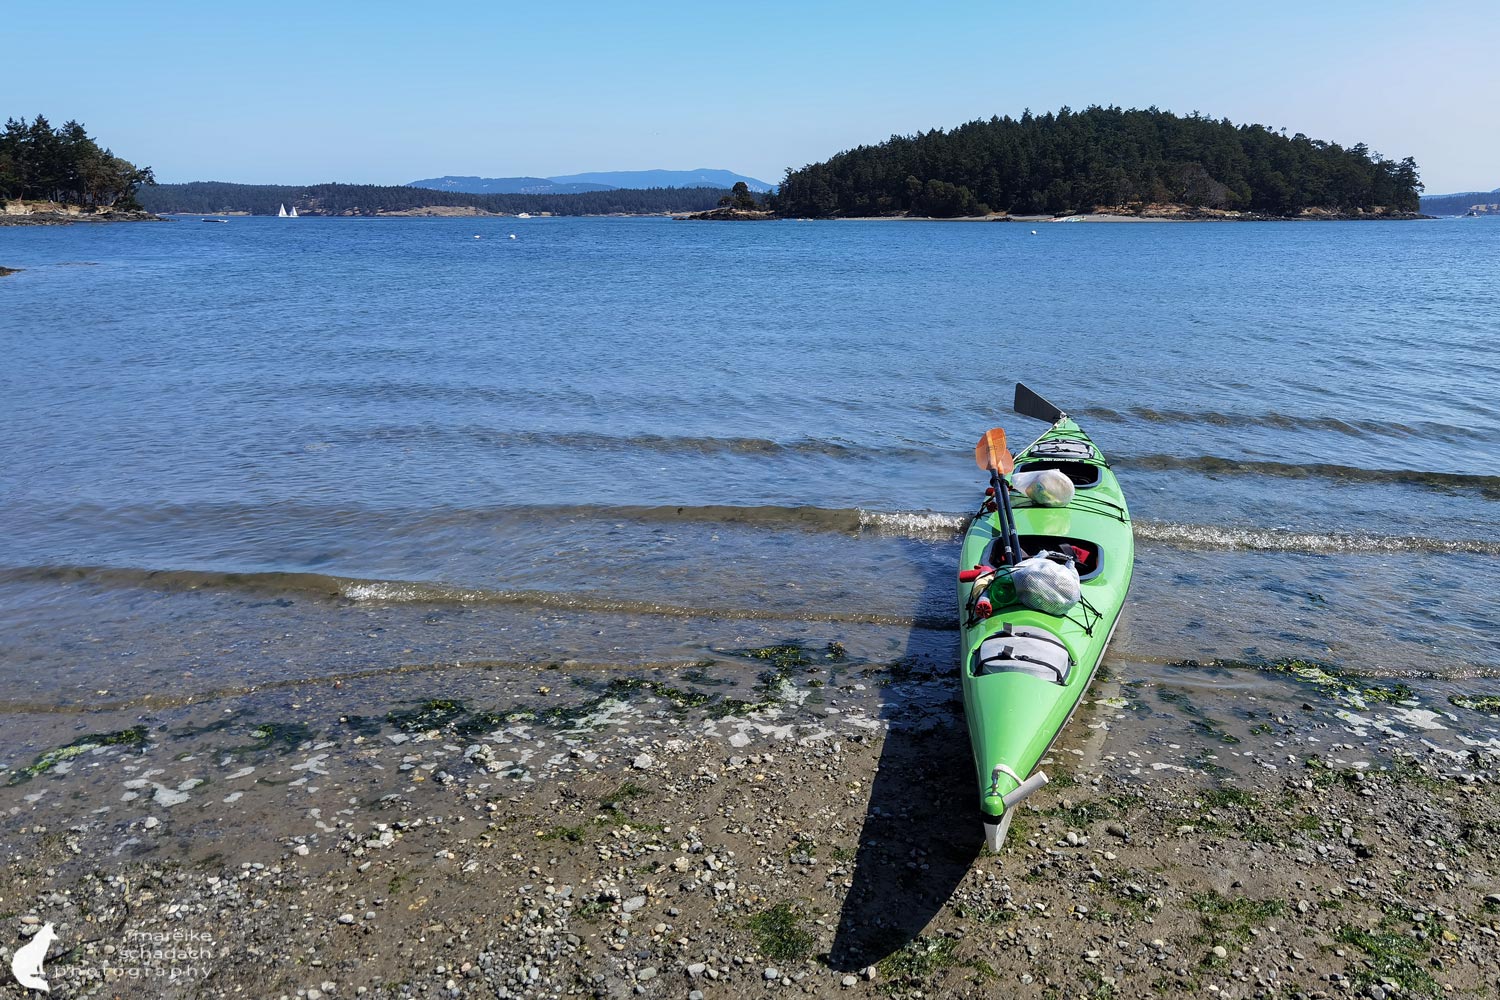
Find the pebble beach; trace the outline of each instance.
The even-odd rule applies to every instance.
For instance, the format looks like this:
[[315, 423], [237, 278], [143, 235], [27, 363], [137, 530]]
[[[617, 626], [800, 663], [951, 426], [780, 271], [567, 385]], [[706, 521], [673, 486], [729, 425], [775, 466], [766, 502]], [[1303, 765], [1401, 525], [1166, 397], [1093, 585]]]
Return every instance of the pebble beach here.
[[1052, 783], [1025, 805], [999, 855], [982, 848], [962, 715], [940, 666], [838, 672], [837, 650], [799, 656], [743, 699], [700, 670], [580, 698], [557, 670], [517, 676], [539, 707], [501, 713], [480, 707], [497, 679], [442, 675], [448, 698], [403, 702], [380, 715], [336, 711], [379, 695], [355, 681], [118, 717], [119, 729], [77, 736], [76, 720], [40, 720], [53, 749], [13, 765], [0, 797], [6, 846], [4, 911], [23, 940], [49, 922], [59, 935], [47, 966], [55, 995], [113, 997], [760, 997], [770, 995], [917, 997], [1486, 997], [1500, 982], [1500, 814], [1492, 704], [1428, 706], [1413, 690], [1287, 673], [1248, 700], [1187, 703], [1170, 682], [1140, 683], [1107, 668], [1045, 765]]

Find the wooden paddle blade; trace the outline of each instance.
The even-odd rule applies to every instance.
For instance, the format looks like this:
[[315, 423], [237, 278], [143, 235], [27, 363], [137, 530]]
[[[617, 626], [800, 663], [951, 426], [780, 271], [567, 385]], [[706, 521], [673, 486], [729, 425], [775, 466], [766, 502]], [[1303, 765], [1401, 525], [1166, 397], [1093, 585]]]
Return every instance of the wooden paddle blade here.
[[997, 427], [988, 431], [975, 447], [975, 461], [981, 469], [997, 471], [1002, 475], [1009, 475], [1014, 467], [1014, 460], [1007, 447], [1005, 431]]
[[1016, 387], [1013, 408], [1018, 414], [1034, 418], [1050, 424], [1055, 424], [1066, 416], [1063, 411], [1018, 381]]

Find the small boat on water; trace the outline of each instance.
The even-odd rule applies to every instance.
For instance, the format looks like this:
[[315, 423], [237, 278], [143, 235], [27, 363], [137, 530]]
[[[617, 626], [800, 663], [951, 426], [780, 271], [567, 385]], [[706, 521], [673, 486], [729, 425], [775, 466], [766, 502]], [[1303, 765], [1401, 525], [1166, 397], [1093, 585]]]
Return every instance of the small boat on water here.
[[517, 219], [529, 219], [533, 216], [526, 212], [522, 212], [517, 215]]
[[1049, 430], [1012, 459], [1000, 428], [988, 432], [975, 451], [979, 465], [990, 472], [990, 487], [964, 538], [959, 565], [960, 664], [963, 701], [977, 777], [981, 816], [990, 850], [1000, 851], [1017, 806], [1048, 780], [1038, 766], [1081, 701], [1113, 635], [1131, 581], [1134, 555], [1133, 531], [1123, 492], [1104, 455], [1083, 430], [1062, 411], [1018, 382], [1013, 406], [1017, 413], [1049, 422]]
[[205, 218], [200, 221], [207, 223], [222, 223], [226, 224], [230, 221], [224, 218]]
[[289, 217], [284, 204], [280, 204], [279, 207], [278, 217], [285, 218]]

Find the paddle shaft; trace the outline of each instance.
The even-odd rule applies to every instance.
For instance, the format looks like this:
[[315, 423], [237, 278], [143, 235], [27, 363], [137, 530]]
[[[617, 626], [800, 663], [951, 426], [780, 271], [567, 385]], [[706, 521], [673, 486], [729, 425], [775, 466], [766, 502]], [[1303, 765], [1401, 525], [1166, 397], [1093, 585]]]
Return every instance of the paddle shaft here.
[[1013, 510], [1010, 499], [1010, 489], [1003, 476], [996, 475], [996, 492], [997, 510], [1002, 510], [1002, 529], [1007, 534], [1007, 547], [1011, 553], [1011, 566], [1024, 557], [1015, 523]]
[[1009, 497], [1009, 487], [1004, 478], [997, 469], [991, 469], [991, 485], [995, 495], [996, 512], [1000, 523], [1000, 534], [1006, 553], [1006, 565], [1014, 566], [1021, 558], [1021, 549]]

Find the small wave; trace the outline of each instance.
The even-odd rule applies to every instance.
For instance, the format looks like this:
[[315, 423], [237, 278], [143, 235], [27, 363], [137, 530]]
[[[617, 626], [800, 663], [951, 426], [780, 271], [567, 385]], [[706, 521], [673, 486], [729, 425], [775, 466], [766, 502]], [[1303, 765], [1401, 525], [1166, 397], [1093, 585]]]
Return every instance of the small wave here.
[[868, 445], [851, 441], [805, 437], [786, 441], [758, 437], [637, 434], [614, 435], [592, 431], [527, 431], [494, 429], [478, 425], [447, 426], [398, 424], [348, 430], [337, 436], [346, 440], [394, 442], [427, 445], [440, 442], [479, 444], [489, 448], [557, 448], [616, 453], [629, 450], [683, 455], [800, 456], [826, 457], [847, 460], [866, 460], [876, 458], [900, 458], [930, 460], [936, 452], [930, 448]]
[[361, 604], [432, 605], [452, 604], [531, 607], [582, 613], [757, 621], [798, 621], [900, 627], [947, 631], [956, 629], [956, 621], [945, 616], [880, 614], [811, 608], [781, 609], [730, 607], [700, 607], [634, 599], [577, 591], [564, 592], [470, 588], [436, 582], [364, 579], [309, 573], [258, 572], [240, 573], [194, 570], [166, 570], [81, 566], [39, 566], [0, 570], [0, 583], [87, 583], [103, 587], [142, 588], [172, 592], [211, 590], [272, 595], [296, 595]]
[[1224, 551], [1256, 551], [1319, 554], [1427, 553], [1500, 556], [1500, 542], [1459, 539], [1445, 539], [1421, 536], [1390, 536], [1350, 533], [1311, 533], [1262, 528], [1249, 528], [1156, 522], [1137, 519], [1132, 523], [1137, 541], [1195, 550]]
[[1464, 433], [1462, 428], [1430, 423], [1414, 426], [1400, 422], [1354, 418], [1346, 419], [1327, 415], [1307, 416], [1274, 412], [1252, 413], [1233, 413], [1210, 410], [1187, 411], [1138, 406], [1122, 411], [1104, 407], [1094, 407], [1083, 411], [1082, 415], [1087, 419], [1113, 423], [1145, 422], [1155, 424], [1204, 424], [1223, 427], [1266, 427], [1292, 431], [1324, 431], [1359, 437], [1373, 436], [1410, 438], [1421, 436], [1455, 441]]
[[1380, 484], [1398, 484], [1445, 492], [1462, 491], [1477, 491], [1487, 499], [1500, 500], [1500, 476], [1403, 469], [1372, 469], [1327, 463], [1297, 464], [1262, 460], [1232, 459], [1213, 456], [1186, 456], [1156, 454], [1119, 458], [1115, 464], [1121, 467], [1157, 471], [1186, 471], [1219, 476], [1248, 475], [1301, 479], [1318, 478], [1350, 482]]
[[922, 539], [950, 539], [966, 528], [969, 520], [968, 515], [932, 511], [869, 511], [861, 509], [858, 513], [860, 527], [873, 530], [879, 533], [900, 535]]

